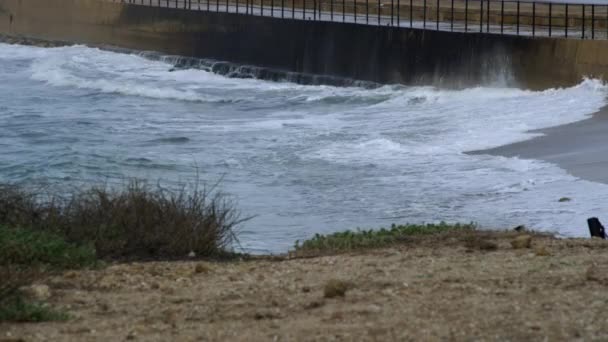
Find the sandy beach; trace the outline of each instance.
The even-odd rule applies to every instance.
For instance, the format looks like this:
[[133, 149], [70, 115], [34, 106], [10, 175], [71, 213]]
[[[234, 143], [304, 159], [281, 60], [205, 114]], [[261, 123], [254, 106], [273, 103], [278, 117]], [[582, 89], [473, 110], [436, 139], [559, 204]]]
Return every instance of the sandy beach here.
[[528, 159], [538, 159], [553, 163], [566, 170], [571, 174], [577, 177], [595, 182], [608, 183], [608, 108], [604, 108], [588, 119], [570, 124], [536, 131], [545, 135], [533, 139], [487, 150], [470, 152], [473, 154], [487, 154]]
[[[414, 238], [393, 247], [336, 255], [291, 259], [264, 258], [257, 260], [218, 263], [199, 261], [134, 263], [116, 264], [100, 270], [66, 272], [44, 281], [50, 288], [48, 301], [55, 307], [66, 309], [73, 318], [65, 322], [29, 323], [0, 323], [0, 341], [171, 341], [355, 341], [470, 341], [474, 340], [559, 341], [606, 340], [606, 286], [608, 282], [606, 241], [593, 239], [561, 239], [533, 234], [530, 248], [515, 249], [511, 244], [521, 233], [477, 232], [472, 236], [459, 232], [455, 234]], [[341, 291], [327, 291], [327, 285], [334, 279], [346, 284]]]

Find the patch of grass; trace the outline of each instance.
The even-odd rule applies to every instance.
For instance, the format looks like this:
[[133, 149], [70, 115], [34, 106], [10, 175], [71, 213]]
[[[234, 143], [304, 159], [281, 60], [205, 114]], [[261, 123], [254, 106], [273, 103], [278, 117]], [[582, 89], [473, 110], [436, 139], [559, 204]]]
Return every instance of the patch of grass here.
[[0, 321], [42, 321], [66, 319], [66, 315], [40, 303], [29, 301], [22, 296], [19, 289], [45, 277], [55, 271], [66, 269], [89, 267], [97, 264], [95, 250], [90, 246], [78, 246], [68, 243], [58, 235], [52, 233], [19, 228], [8, 228], [0, 225]]
[[89, 189], [73, 191], [66, 195], [46, 192], [39, 189], [28, 189], [11, 185], [0, 185], [0, 224], [9, 227], [22, 227], [56, 234], [73, 244], [93, 246], [100, 258], [184, 258], [192, 252], [198, 257], [225, 257], [228, 249], [237, 241], [235, 227], [243, 221], [231, 200], [222, 192], [197, 186], [188, 191], [185, 186], [175, 191], [165, 188], [160, 185], [151, 186], [144, 182], [133, 180], [121, 188], [93, 187]]
[[332, 252], [353, 250], [365, 248], [373, 248], [382, 247], [398, 243], [403, 241], [410, 237], [420, 235], [439, 234], [456, 231], [472, 231], [476, 229], [475, 224], [448, 224], [443, 222], [438, 224], [422, 224], [418, 225], [414, 224], [398, 225], [393, 224], [389, 229], [383, 228], [376, 230], [361, 230], [340, 232], [327, 235], [323, 235], [317, 234], [312, 238], [301, 243], [296, 241], [295, 248], [295, 252], [311, 252], [328, 251]]
[[30, 229], [14, 228], [8, 228], [0, 225], [0, 265], [43, 265], [49, 268], [63, 269], [70, 268], [79, 268], [92, 266], [96, 265], [97, 261], [95, 250], [91, 245], [80, 246], [66, 242], [63, 238], [53, 233], [42, 231], [35, 231]]
[[16, 295], [0, 301], [0, 321], [29, 322], [56, 321], [63, 321], [69, 319], [69, 315], [62, 311], [56, 310], [43, 303], [32, 302], [27, 300], [20, 296]]

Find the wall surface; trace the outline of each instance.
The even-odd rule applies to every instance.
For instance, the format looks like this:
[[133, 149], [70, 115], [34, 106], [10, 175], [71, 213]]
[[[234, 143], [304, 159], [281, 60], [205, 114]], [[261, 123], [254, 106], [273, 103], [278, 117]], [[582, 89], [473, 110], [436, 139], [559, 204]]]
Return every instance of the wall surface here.
[[95, 45], [109, 45], [140, 50], [150, 50], [185, 56], [217, 59], [299, 72], [330, 75], [384, 83], [429, 84], [454, 87], [468, 86], [511, 79], [520, 87], [536, 89], [577, 84], [583, 76], [604, 78], [608, 76], [608, 41], [575, 40], [505, 36], [471, 33], [457, 33], [324, 22], [317, 22], [160, 8], [124, 4], [98, 0], [0, 0], [0, 33], [43, 39], [56, 40]]

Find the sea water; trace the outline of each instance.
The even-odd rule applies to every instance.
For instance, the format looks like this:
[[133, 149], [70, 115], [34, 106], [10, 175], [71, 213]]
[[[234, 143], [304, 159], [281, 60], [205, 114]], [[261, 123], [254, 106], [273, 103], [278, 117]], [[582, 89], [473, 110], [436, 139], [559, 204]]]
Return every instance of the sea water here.
[[[485, 228], [507, 228], [523, 224], [536, 229], [556, 232], [565, 236], [586, 235], [586, 217], [596, 215], [608, 198], [608, 186], [575, 178], [557, 166], [541, 161], [464, 153], [529, 139], [539, 134], [528, 131], [568, 123], [587, 118], [606, 104], [607, 89], [598, 81], [586, 80], [575, 87], [534, 92], [496, 85], [460, 90], [390, 85], [375, 87], [341, 87], [225, 77], [206, 70], [176, 69], [172, 63], [143, 57], [136, 53], [118, 53], [80, 46], [49, 48], [0, 44], [0, 182], [31, 184], [77, 185], [119, 183], [133, 176], [170, 185], [198, 180], [210, 184], [220, 183], [221, 189], [232, 196], [244, 216], [255, 216], [240, 226], [240, 244], [250, 252], [284, 252], [298, 239], [339, 230], [387, 226], [392, 223], [449, 222], [475, 222]], [[571, 202], [559, 203], [560, 197], [571, 197]]]

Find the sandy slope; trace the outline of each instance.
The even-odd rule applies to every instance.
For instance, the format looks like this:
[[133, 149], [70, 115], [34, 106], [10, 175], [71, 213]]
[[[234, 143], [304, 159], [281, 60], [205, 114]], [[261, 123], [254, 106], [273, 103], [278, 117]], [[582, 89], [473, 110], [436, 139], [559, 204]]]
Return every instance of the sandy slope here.
[[[281, 260], [266, 259], [225, 263], [194, 262], [162, 262], [117, 264], [98, 271], [69, 272], [46, 281], [52, 290], [51, 302], [70, 311], [74, 317], [70, 322], [34, 324], [0, 324], [0, 338], [32, 340], [87, 341], [154, 340], [158, 341], [219, 340], [241, 341], [332, 340], [539, 340], [608, 339], [608, 267], [608, 242], [600, 240], [560, 240], [544, 236], [534, 236], [532, 249], [513, 249], [510, 243], [514, 233], [480, 233], [482, 241], [495, 241], [499, 247], [496, 251], [481, 250], [460, 236], [412, 239], [396, 247], [343, 255]], [[351, 283], [344, 298], [324, 298], [323, 285], [333, 277]]]

